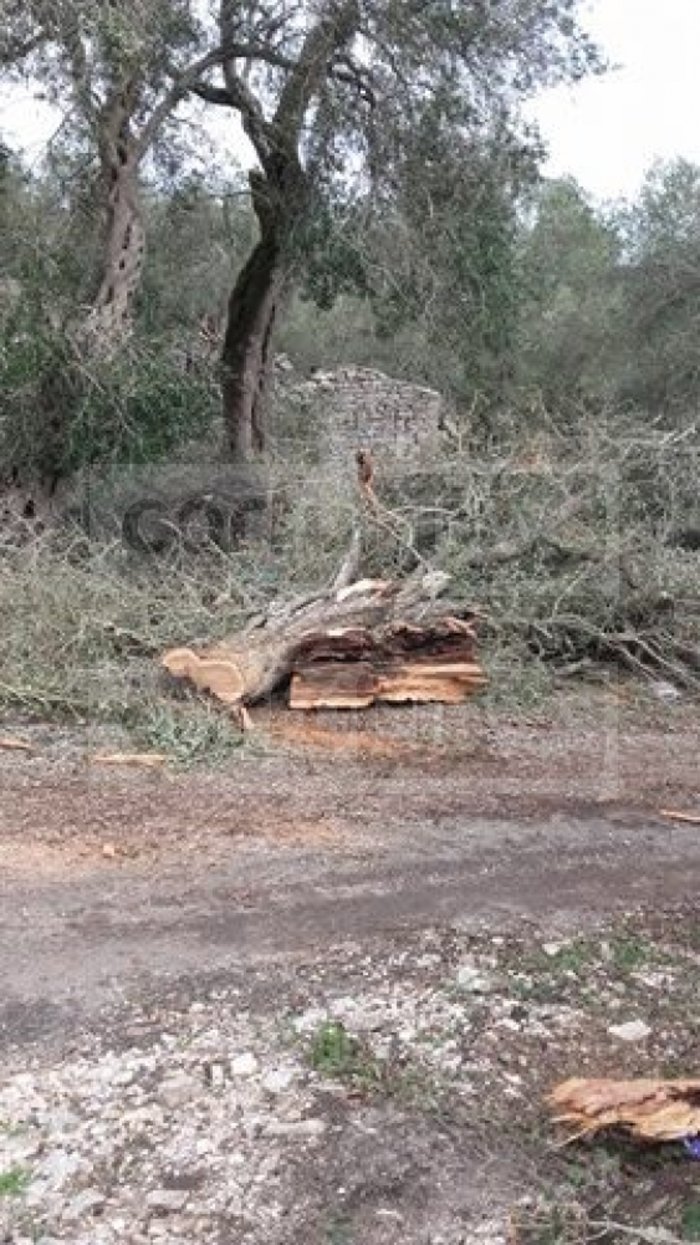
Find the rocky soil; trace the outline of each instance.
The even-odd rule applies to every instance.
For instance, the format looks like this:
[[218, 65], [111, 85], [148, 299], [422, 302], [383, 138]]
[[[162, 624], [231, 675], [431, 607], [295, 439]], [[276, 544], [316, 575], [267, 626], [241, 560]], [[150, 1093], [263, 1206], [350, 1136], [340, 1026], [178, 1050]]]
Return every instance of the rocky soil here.
[[694, 826], [673, 826], [654, 812], [670, 798], [690, 808], [696, 798], [693, 748], [684, 736], [623, 735], [619, 744], [615, 801], [606, 789], [596, 803], [594, 733], [581, 734], [576, 758], [565, 730], [509, 727], [496, 739], [484, 737], [416, 766], [421, 741], [371, 736], [348, 758], [346, 740], [327, 755], [317, 738], [239, 762], [230, 771], [106, 774], [85, 770], [84, 748], [45, 729], [40, 753], [0, 757], [4, 799], [0, 811], [0, 1240], [7, 1245], [190, 1245], [575, 1245], [700, 1240], [699, 1168], [679, 1144], [644, 1150], [616, 1136], [565, 1147], [542, 1102], [551, 1084], [570, 1075], [698, 1075], [700, 836]]

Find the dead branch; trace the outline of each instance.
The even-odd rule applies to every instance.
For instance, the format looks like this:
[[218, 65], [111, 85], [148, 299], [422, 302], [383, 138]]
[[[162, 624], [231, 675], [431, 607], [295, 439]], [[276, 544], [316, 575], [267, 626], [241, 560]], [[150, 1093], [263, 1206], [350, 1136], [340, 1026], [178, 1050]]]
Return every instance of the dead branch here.
[[357, 579], [360, 567], [362, 546], [361, 539], [361, 532], [359, 528], [355, 528], [352, 535], [350, 546], [332, 584], [332, 591], [337, 592], [347, 587]]
[[365, 503], [367, 512], [375, 524], [389, 534], [393, 540], [398, 541], [411, 555], [417, 565], [429, 569], [429, 564], [415, 546], [415, 539], [412, 525], [405, 517], [392, 510], [379, 501], [374, 486], [375, 471], [371, 453], [365, 449], [359, 449], [356, 454], [358, 484], [361, 496]]
[[613, 1232], [623, 1236], [629, 1237], [640, 1245], [683, 1245], [682, 1240], [661, 1228], [654, 1228], [648, 1229], [637, 1226], [627, 1225], [611, 1220], [593, 1221], [588, 1220], [587, 1227], [606, 1236]]

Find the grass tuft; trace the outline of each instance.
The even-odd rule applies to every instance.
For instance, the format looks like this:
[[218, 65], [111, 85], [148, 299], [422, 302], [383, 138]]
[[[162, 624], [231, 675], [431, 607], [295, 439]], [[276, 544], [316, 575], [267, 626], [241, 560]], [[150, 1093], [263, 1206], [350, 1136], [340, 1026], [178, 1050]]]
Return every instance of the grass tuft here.
[[0, 1198], [19, 1197], [25, 1192], [30, 1180], [29, 1174], [25, 1169], [18, 1166], [14, 1166], [0, 1172]]

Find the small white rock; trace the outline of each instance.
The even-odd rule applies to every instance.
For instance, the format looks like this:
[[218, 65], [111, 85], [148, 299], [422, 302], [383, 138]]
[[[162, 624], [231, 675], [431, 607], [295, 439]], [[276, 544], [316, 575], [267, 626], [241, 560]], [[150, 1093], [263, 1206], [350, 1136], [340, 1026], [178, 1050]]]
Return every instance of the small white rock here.
[[66, 1217], [80, 1223], [87, 1217], [98, 1212], [105, 1206], [105, 1196], [96, 1189], [92, 1188], [85, 1190], [72, 1199], [66, 1210]]
[[163, 1082], [158, 1091], [158, 1099], [166, 1108], [173, 1110], [186, 1104], [191, 1100], [195, 1086], [191, 1078], [185, 1075], [170, 1077]]
[[293, 1083], [295, 1076], [294, 1070], [290, 1068], [280, 1068], [274, 1069], [267, 1073], [263, 1079], [263, 1087], [267, 1092], [275, 1094], [282, 1092], [289, 1088]]
[[160, 1189], [154, 1191], [147, 1196], [146, 1202], [147, 1208], [151, 1213], [160, 1215], [176, 1213], [182, 1210], [187, 1203], [188, 1195], [186, 1191], [174, 1189]]
[[634, 1020], [617, 1025], [609, 1026], [608, 1031], [610, 1035], [626, 1042], [634, 1042], [643, 1040], [650, 1036], [652, 1031], [649, 1025], [640, 1020]]
[[657, 681], [651, 685], [652, 694], [658, 699], [668, 703], [672, 703], [681, 699], [681, 692], [677, 686], [665, 681]]
[[313, 1007], [296, 1017], [293, 1023], [296, 1031], [303, 1034], [313, 1032], [322, 1024], [328, 1021], [328, 1015], [327, 1011], [318, 1007]]
[[245, 1077], [253, 1075], [258, 1071], [259, 1065], [255, 1055], [250, 1052], [248, 1052], [234, 1058], [231, 1062], [231, 1071], [234, 1076]]
[[212, 1062], [206, 1066], [206, 1073], [207, 1079], [212, 1089], [217, 1090], [222, 1089], [226, 1081], [226, 1070], [223, 1064], [219, 1062]]
[[269, 1136], [283, 1138], [310, 1138], [322, 1135], [327, 1127], [326, 1122], [318, 1118], [310, 1118], [305, 1120], [295, 1121], [274, 1121], [268, 1124], [264, 1131]]
[[490, 983], [487, 977], [473, 964], [464, 964], [458, 968], [456, 976], [456, 981], [459, 988], [468, 992], [478, 994], [487, 992], [490, 988]]

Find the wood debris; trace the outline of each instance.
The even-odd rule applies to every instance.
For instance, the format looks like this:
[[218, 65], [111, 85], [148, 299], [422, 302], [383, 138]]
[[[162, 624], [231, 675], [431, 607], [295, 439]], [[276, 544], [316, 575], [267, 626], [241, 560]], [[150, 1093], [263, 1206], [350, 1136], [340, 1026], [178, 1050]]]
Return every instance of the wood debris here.
[[33, 746], [29, 741], [20, 738], [4, 736], [6, 737], [0, 737], [0, 750], [17, 751], [29, 752], [33, 751]]
[[680, 811], [661, 809], [660, 816], [670, 820], [695, 825], [700, 825], [700, 813], [691, 813]]
[[574, 1131], [571, 1140], [610, 1128], [620, 1128], [640, 1139], [658, 1142], [680, 1140], [700, 1134], [700, 1079], [668, 1080], [645, 1078], [626, 1080], [572, 1078], [557, 1086], [546, 1100], [555, 1113], [555, 1122], [570, 1125]]
[[475, 660], [476, 613], [464, 604], [444, 603], [439, 599], [450, 578], [441, 573], [423, 570], [404, 582], [366, 579], [347, 584], [340, 575], [331, 589], [289, 604], [273, 604], [264, 618], [256, 618], [241, 632], [227, 641], [199, 651], [184, 646], [164, 653], [160, 664], [174, 677], [188, 679], [199, 690], [209, 693], [230, 708], [258, 702], [288, 684], [290, 707], [295, 709], [330, 708], [360, 709], [379, 701], [459, 703], [486, 685], [486, 675]]
[[91, 764], [111, 766], [139, 767], [153, 769], [164, 765], [169, 759], [166, 754], [156, 753], [120, 753], [109, 754], [96, 754], [88, 758]]

